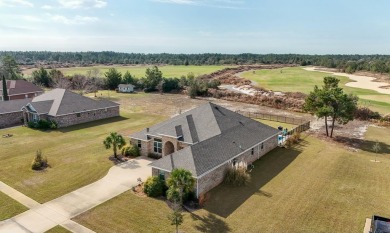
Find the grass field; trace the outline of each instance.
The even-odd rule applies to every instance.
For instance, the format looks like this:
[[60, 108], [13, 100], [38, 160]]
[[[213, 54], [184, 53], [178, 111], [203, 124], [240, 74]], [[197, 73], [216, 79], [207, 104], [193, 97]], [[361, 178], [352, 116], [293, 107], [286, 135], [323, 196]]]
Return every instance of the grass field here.
[[281, 127], [291, 129], [296, 127], [297, 125], [290, 124], [286, 123], [279, 122], [266, 120], [259, 119], [255, 119], [258, 121], [265, 124], [277, 129], [279, 126], [283, 126]]
[[[307, 71], [299, 67], [288, 68], [267, 70], [256, 70], [254, 74], [253, 71], [249, 71], [242, 74], [242, 77], [255, 81], [260, 87], [275, 91], [294, 92], [296, 91], [306, 93], [312, 91], [315, 85], [322, 86], [323, 82], [323, 78], [330, 75], [322, 72], [311, 71]], [[385, 94], [381, 94], [375, 91], [357, 88], [351, 88], [344, 85], [352, 80], [343, 76], [335, 76], [341, 80], [340, 81], [341, 87], [343, 87], [346, 92], [356, 94], [360, 99], [360, 104], [368, 107], [375, 111], [385, 114], [390, 114], [390, 96]]]
[[[0, 166], [0, 180], [28, 196], [41, 203], [48, 201], [95, 181], [105, 175], [108, 170], [113, 164], [108, 158], [112, 151], [104, 149], [102, 142], [109, 132], [115, 132], [124, 133], [124, 136], [150, 125], [158, 122], [164, 119], [161, 115], [156, 115], [137, 113], [130, 113], [122, 111], [122, 116], [51, 131], [42, 131], [34, 130], [24, 127], [19, 127], [0, 130], [0, 134], [9, 133], [14, 135], [10, 138], [0, 138], [0, 149], [1, 147], [0, 160], [3, 166]], [[31, 163], [38, 149], [42, 150], [44, 156], [46, 156], [51, 167], [42, 172], [31, 171]], [[3, 206], [0, 206], [0, 212], [3, 211]]]
[[46, 233], [70, 233], [72, 232], [68, 230], [59, 225], [57, 225], [57, 226], [45, 232]]
[[[65, 75], [82, 74], [86, 74], [87, 71], [96, 68], [100, 70], [102, 78], [104, 74], [110, 68], [115, 68], [124, 74], [127, 70], [128, 71], [137, 78], [144, 77], [146, 69], [152, 66], [124, 66], [117, 65], [113, 66], [103, 66], [83, 67], [61, 68], [60, 69]], [[159, 66], [159, 68], [162, 72], [164, 77], [179, 77], [183, 75], [186, 75], [191, 72], [196, 76], [210, 73], [228, 67], [226, 66]], [[22, 72], [27, 76], [32, 74], [33, 69], [29, 69]]]
[[4, 194], [5, 193], [0, 192], [0, 221], [10, 218], [27, 210], [29, 209], [13, 199]]
[[[386, 172], [390, 167], [390, 141], [389, 128], [381, 128], [369, 127], [363, 148], [357, 152], [351, 152], [340, 145], [318, 139], [312, 136], [308, 136], [297, 146], [291, 149], [277, 148], [254, 163], [255, 167], [251, 174], [252, 179], [249, 185], [245, 187], [233, 187], [223, 184], [214, 189], [210, 193], [209, 199], [204, 208], [191, 213], [185, 213], [184, 224], [179, 229], [184, 232], [361, 232], [366, 218], [374, 214], [390, 216], [390, 200], [388, 195], [390, 191], [390, 175]], [[170, 210], [164, 201], [137, 196], [128, 192], [75, 218], [76, 221], [98, 232], [169, 232], [174, 230], [167, 219]], [[375, 139], [379, 139], [382, 145], [382, 152], [378, 157], [381, 162], [377, 164], [369, 161], [375, 158], [370, 149]]]

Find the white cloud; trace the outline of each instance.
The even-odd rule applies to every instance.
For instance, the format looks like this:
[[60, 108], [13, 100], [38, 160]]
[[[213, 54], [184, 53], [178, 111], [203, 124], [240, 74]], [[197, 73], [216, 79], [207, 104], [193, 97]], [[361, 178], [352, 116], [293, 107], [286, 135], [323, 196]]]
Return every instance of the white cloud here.
[[217, 8], [236, 9], [247, 9], [242, 5], [246, 4], [244, 0], [150, 0], [154, 2], [167, 3], [173, 4], [188, 5], [193, 5], [200, 6]]
[[104, 8], [107, 4], [107, 2], [103, 0], [58, 0], [58, 1], [61, 6], [61, 7], [74, 9], [81, 8]]
[[97, 22], [99, 19], [97, 17], [81, 16], [78, 15], [72, 18], [61, 15], [55, 15], [47, 14], [49, 18], [53, 21], [61, 23], [70, 25], [71, 24], [83, 24]]
[[34, 4], [26, 0], [0, 0], [0, 7], [33, 7], [34, 5]]
[[44, 5], [40, 8], [48, 10], [55, 8], [52, 6], [48, 5]]

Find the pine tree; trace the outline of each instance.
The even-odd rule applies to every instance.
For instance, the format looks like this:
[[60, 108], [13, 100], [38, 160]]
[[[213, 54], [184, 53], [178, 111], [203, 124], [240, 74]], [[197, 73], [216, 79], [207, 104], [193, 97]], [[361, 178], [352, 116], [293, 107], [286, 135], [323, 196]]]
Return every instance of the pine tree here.
[[3, 99], [4, 101], [8, 101], [9, 99], [8, 93], [7, 91], [7, 87], [5, 77], [3, 74], [2, 84], [3, 88]]

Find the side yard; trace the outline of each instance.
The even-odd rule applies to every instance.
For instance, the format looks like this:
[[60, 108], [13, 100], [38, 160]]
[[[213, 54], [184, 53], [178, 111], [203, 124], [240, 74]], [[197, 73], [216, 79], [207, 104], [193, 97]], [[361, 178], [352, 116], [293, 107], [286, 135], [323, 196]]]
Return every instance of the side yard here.
[[[154, 114], [130, 113], [122, 110], [121, 117], [112, 118], [52, 131], [40, 131], [22, 127], [0, 130], [0, 134], [10, 133], [14, 136], [10, 138], [0, 138], [0, 146], [1, 150], [0, 157], [2, 164], [0, 168], [0, 180], [35, 200], [41, 203], [48, 201], [93, 182], [104, 176], [113, 164], [107, 157], [113, 151], [105, 150], [102, 142], [109, 132], [117, 132], [125, 134], [139, 130], [149, 125], [162, 121], [165, 117], [160, 115]], [[42, 150], [44, 156], [46, 156], [51, 167], [41, 172], [31, 171], [31, 163], [38, 149]], [[0, 206], [0, 212], [3, 211], [4, 206]]]
[[[184, 222], [180, 229], [186, 232], [321, 232], [361, 232], [363, 228], [365, 219], [375, 213], [386, 216], [390, 216], [390, 201], [388, 197], [390, 190], [390, 174], [383, 172], [390, 169], [390, 137], [388, 133], [389, 128], [369, 127], [362, 149], [357, 152], [351, 152], [343, 145], [322, 140], [310, 135], [305, 135], [300, 144], [291, 149], [278, 148], [254, 163], [255, 167], [251, 174], [252, 178], [249, 186], [238, 188], [222, 184], [210, 192], [205, 207], [192, 213], [185, 213]], [[170, 211], [166, 203], [162, 200], [136, 196], [130, 191], [75, 218], [77, 222], [98, 232], [165, 232], [174, 230], [166, 217]], [[376, 138], [381, 142], [383, 150], [378, 156], [380, 163], [369, 162], [376, 156], [370, 149]]]

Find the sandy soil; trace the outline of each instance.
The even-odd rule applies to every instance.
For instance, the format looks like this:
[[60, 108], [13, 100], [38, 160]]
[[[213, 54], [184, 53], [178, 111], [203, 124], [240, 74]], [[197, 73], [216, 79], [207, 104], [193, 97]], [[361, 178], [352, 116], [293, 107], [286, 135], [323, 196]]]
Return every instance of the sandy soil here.
[[344, 76], [350, 78], [350, 79], [356, 81], [354, 82], [350, 82], [345, 85], [347, 86], [357, 88], [373, 90], [383, 94], [390, 94], [390, 89], [382, 88], [387, 86], [390, 84], [383, 82], [376, 82], [374, 77], [356, 75], [352, 74], [335, 72], [332, 72], [320, 70], [316, 67], [305, 67], [304, 69], [308, 71], [315, 71], [327, 73], [335, 75]]

